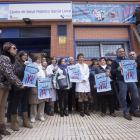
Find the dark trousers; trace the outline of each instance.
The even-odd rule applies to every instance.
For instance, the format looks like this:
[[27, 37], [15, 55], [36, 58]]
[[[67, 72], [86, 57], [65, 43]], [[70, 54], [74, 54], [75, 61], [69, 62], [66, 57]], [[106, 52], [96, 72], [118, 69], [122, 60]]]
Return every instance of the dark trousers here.
[[22, 112], [27, 112], [28, 108], [28, 104], [29, 94], [29, 89], [25, 89], [23, 90], [17, 91], [14, 93], [14, 97], [12, 106], [11, 113], [12, 115], [17, 114], [17, 109], [21, 102], [22, 106]]
[[68, 102], [68, 96], [69, 90], [65, 90], [57, 89], [58, 99], [59, 97], [59, 103], [60, 111], [63, 111], [62, 102], [62, 94], [64, 94], [64, 110], [66, 110]]
[[102, 113], [106, 113], [106, 100], [108, 103], [109, 107], [109, 111], [110, 113], [114, 113], [115, 112], [114, 99], [114, 95], [100, 95], [101, 105], [101, 109]]
[[72, 107], [75, 108], [75, 87], [73, 87], [69, 90], [68, 97], [68, 110], [71, 111], [72, 111]]
[[11, 110], [13, 101], [14, 91], [12, 90], [9, 91], [8, 100], [7, 112], [6, 115], [7, 119], [10, 119], [11, 117]]
[[99, 104], [98, 97], [100, 95], [97, 95], [97, 90], [91, 89], [91, 93], [94, 99], [93, 106], [93, 110], [97, 111], [99, 109], [98, 104]]

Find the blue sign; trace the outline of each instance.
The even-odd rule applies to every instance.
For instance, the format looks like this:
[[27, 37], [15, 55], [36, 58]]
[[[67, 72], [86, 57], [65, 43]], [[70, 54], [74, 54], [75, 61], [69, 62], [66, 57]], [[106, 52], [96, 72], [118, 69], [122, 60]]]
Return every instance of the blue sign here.
[[26, 86], [31, 87], [35, 87], [36, 83], [38, 70], [36, 69], [37, 65], [31, 62], [28, 62], [28, 64], [26, 66], [24, 74], [23, 85]]
[[49, 90], [50, 88], [50, 78], [39, 78], [38, 81], [38, 97], [39, 99], [43, 99], [50, 98]]
[[137, 82], [137, 73], [135, 65], [135, 60], [122, 60], [121, 63], [122, 68], [123, 66], [123, 71], [124, 81], [127, 82]]
[[73, 66], [68, 66], [68, 70], [70, 81], [71, 82], [82, 82], [81, 72], [80, 67], [79, 65], [71, 65]]
[[95, 78], [97, 90], [97, 92], [101, 92], [110, 91], [111, 90], [110, 81], [109, 77], [104, 74], [106, 73], [102, 73], [98, 74], [95, 74]]
[[69, 57], [56, 57], [57, 61], [61, 58], [64, 58], [66, 61], [66, 65], [69, 65], [69, 60], [68, 62]]
[[135, 23], [135, 17], [133, 17], [134, 11], [135, 13], [135, 8], [138, 7], [138, 4], [108, 4], [90, 3], [73, 3], [72, 6], [72, 22], [75, 23]]

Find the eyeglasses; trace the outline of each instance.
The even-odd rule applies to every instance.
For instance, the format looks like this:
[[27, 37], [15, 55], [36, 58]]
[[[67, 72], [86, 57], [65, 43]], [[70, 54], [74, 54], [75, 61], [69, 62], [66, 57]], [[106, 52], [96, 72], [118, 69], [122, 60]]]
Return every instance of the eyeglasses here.
[[10, 47], [13, 48], [14, 50], [18, 50], [17, 49], [16, 47]]

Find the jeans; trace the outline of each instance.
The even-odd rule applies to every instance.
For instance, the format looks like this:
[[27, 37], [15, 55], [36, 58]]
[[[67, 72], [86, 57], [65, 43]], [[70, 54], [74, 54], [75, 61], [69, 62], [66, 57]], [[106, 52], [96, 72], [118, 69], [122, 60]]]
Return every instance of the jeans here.
[[123, 81], [118, 81], [119, 88], [120, 92], [121, 104], [123, 109], [123, 113], [125, 114], [129, 114], [129, 110], [128, 112], [126, 97], [127, 97], [127, 92], [129, 89], [131, 96], [131, 108], [130, 106], [131, 111], [135, 112], [137, 111], [138, 101], [139, 99], [137, 87], [135, 83], [126, 83]]

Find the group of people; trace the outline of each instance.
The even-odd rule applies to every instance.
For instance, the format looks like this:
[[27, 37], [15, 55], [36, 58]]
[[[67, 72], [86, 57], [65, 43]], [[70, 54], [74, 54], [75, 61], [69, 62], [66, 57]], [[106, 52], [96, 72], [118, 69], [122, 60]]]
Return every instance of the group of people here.
[[[48, 115], [53, 116], [55, 111], [58, 112], [58, 102], [60, 110], [59, 112], [61, 117], [67, 116], [71, 113], [73, 109], [79, 112], [81, 117], [84, 117], [84, 115], [90, 116], [89, 109], [90, 108], [94, 114], [96, 111], [101, 110], [101, 116], [106, 116], [107, 104], [108, 102], [109, 112], [112, 117], [116, 117], [115, 110], [116, 104], [121, 106], [124, 114], [124, 118], [128, 120], [132, 120], [130, 113], [131, 114], [136, 117], [140, 117], [140, 116], [137, 110], [140, 104], [138, 92], [140, 95], [140, 85], [137, 83], [126, 83], [120, 71], [124, 68], [119, 64], [122, 60], [126, 60], [125, 53], [123, 48], [118, 48], [116, 52], [117, 58], [113, 60], [111, 58], [105, 59], [107, 58], [102, 57], [98, 60], [96, 59], [92, 59], [92, 63], [89, 67], [84, 61], [84, 56], [81, 52], [77, 56], [77, 64], [80, 68], [82, 78], [82, 82], [72, 83], [69, 78], [68, 69], [65, 58], [60, 58], [57, 63], [57, 60], [55, 56], [50, 58], [50, 64], [48, 65], [44, 56], [36, 53], [33, 57], [33, 61], [37, 66], [37, 79], [42, 78], [49, 77], [51, 81], [50, 84], [50, 91], [49, 89], [50, 98], [44, 99], [38, 99], [38, 84], [36, 81], [36, 87], [24, 87], [22, 82], [24, 77], [24, 72], [29, 60], [28, 52], [24, 51], [20, 51], [17, 55], [17, 48], [15, 44], [8, 42], [3, 45], [3, 52], [0, 56], [0, 135], [0, 140], [2, 139], [2, 135], [10, 135], [10, 132], [7, 131], [5, 125], [5, 116], [7, 101], [8, 97], [7, 116], [7, 122], [11, 123], [11, 129], [15, 131], [19, 130], [17, 119], [18, 115], [17, 111], [20, 107], [20, 112], [22, 112], [23, 126], [29, 128], [33, 128], [32, 123], [34, 123], [36, 119], [43, 121], [45, 120], [44, 116], [44, 112], [47, 112]], [[104, 73], [110, 78], [111, 90], [109, 91], [97, 93], [97, 89], [94, 74]], [[140, 56], [136, 57], [135, 52], [129, 52], [129, 58], [136, 61], [138, 80], [139, 82]], [[66, 88], [61, 88], [59, 83], [61, 79], [66, 79], [67, 84], [68, 84]], [[74, 65], [74, 58], [69, 56], [69, 66]], [[131, 101], [130, 110], [128, 110], [127, 103], [127, 94]], [[29, 122], [28, 116], [30, 116], [30, 120]], [[67, 110], [67, 105], [68, 107], [68, 113]]]

